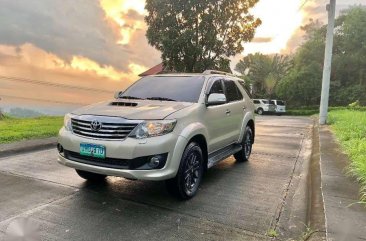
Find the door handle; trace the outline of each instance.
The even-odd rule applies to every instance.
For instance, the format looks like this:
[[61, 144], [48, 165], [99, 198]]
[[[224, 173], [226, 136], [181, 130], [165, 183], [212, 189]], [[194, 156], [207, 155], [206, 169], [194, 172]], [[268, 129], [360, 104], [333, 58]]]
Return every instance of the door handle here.
[[232, 112], [230, 110], [226, 110], [225, 114], [226, 113], [228, 115]]

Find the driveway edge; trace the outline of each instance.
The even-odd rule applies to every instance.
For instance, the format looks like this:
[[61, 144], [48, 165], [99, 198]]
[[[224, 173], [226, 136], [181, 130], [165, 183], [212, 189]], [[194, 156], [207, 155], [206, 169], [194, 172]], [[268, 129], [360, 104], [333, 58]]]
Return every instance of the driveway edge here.
[[0, 144], [0, 158], [10, 156], [16, 154], [24, 153], [38, 150], [42, 150], [51, 148], [56, 147], [57, 141], [57, 137], [52, 137], [48, 138], [27, 140], [6, 144]]

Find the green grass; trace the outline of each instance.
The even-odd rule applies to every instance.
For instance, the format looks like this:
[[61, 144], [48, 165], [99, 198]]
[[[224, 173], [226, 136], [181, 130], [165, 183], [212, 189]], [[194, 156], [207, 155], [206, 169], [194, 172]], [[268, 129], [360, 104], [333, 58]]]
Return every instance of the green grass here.
[[[309, 116], [317, 114], [319, 114], [319, 107], [316, 107], [312, 106], [310, 107], [306, 107], [290, 108], [287, 110], [286, 115], [299, 116]], [[366, 111], [366, 107], [352, 107], [354, 108], [348, 107], [329, 107], [329, 111], [348, 110], [355, 110], [363, 112], [361, 111]]]
[[23, 140], [37, 138], [42, 138], [56, 136], [59, 130], [63, 124], [63, 117], [48, 117], [48, 116], [33, 118], [16, 118], [5, 116], [6, 117], [0, 120], [0, 144], [13, 142]]
[[361, 185], [362, 200], [366, 202], [366, 111], [358, 110], [354, 110], [340, 109], [338, 110], [332, 110], [329, 114], [329, 122], [331, 125], [331, 127], [341, 144], [345, 152], [351, 160], [350, 169], [350, 173], [356, 177], [359, 181]]

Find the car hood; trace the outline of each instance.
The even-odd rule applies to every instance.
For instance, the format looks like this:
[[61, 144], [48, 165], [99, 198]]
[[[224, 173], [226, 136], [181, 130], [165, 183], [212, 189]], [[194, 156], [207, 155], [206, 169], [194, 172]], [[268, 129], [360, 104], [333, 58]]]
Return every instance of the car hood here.
[[145, 120], [160, 119], [164, 119], [169, 115], [175, 112], [190, 106], [194, 103], [180, 102], [144, 100], [122, 100], [117, 100], [102, 102], [95, 104], [83, 107], [72, 112], [73, 114], [80, 115], [90, 115], [109, 116], [122, 117], [128, 119]]

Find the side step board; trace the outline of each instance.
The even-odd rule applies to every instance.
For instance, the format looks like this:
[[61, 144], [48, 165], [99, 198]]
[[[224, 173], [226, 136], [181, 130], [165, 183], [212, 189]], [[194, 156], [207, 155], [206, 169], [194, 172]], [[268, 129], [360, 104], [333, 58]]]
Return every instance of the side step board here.
[[242, 146], [239, 144], [232, 144], [222, 149], [209, 154], [208, 159], [208, 168], [210, 168], [218, 163], [223, 160], [241, 150], [242, 150]]

